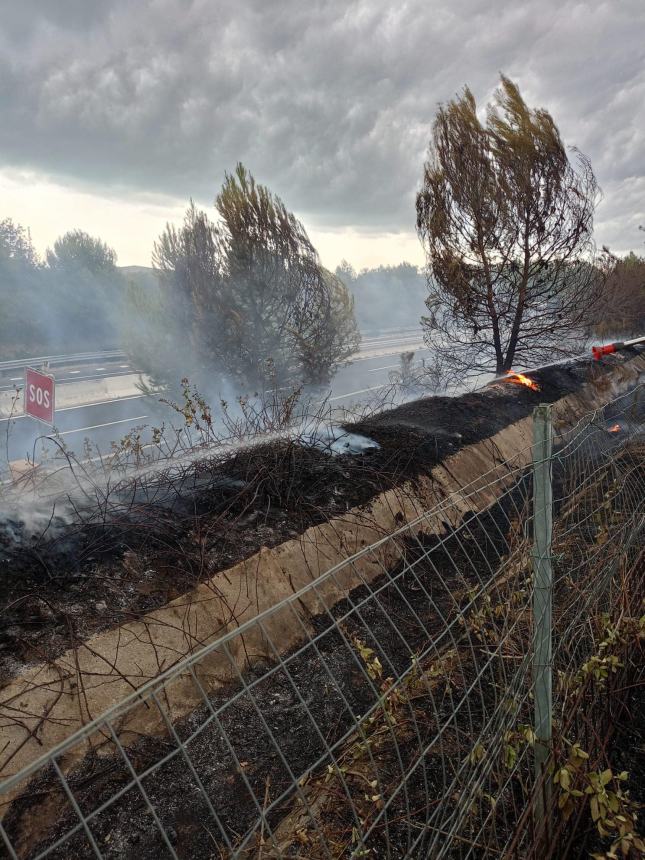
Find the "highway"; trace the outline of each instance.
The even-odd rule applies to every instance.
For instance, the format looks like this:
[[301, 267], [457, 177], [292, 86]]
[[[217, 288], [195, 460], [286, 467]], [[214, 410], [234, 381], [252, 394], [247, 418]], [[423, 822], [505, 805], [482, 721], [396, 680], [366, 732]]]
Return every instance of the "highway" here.
[[0, 362], [0, 392], [14, 390], [16, 386], [20, 386], [24, 380], [24, 366], [29, 366], [38, 369], [43, 369], [55, 376], [57, 383], [77, 382], [83, 380], [94, 380], [130, 374], [138, 370], [132, 367], [124, 354], [118, 350], [113, 352], [98, 353], [90, 359], [77, 357], [60, 357], [52, 361], [51, 357], [30, 358], [20, 361], [14, 361]]
[[[158, 402], [158, 397], [150, 397], [137, 392], [134, 386], [137, 370], [120, 354], [107, 360], [98, 358], [82, 363], [62, 360], [48, 371], [56, 378], [58, 396], [67, 383], [85, 381], [91, 391], [92, 382], [119, 377], [130, 377], [133, 382], [128, 395], [56, 409], [55, 425], [58, 436], [71, 451], [82, 454], [86, 439], [90, 439], [96, 452], [109, 453], [112, 442], [119, 442], [132, 428], [160, 425], [164, 418], [168, 419], [168, 409]], [[331, 406], [351, 406], [368, 400], [389, 388], [389, 374], [399, 367], [399, 354], [412, 349], [418, 359], [429, 354], [422, 344], [422, 333], [420, 329], [364, 337], [359, 351], [350, 363], [338, 371], [329, 389], [320, 393], [320, 399], [326, 398]], [[28, 458], [40, 461], [42, 444], [52, 445], [48, 439], [53, 430], [28, 416], [18, 415], [10, 421], [5, 418], [0, 419], [0, 458], [4, 463]], [[0, 381], [0, 389], [8, 392], [22, 383], [24, 376], [15, 370], [6, 372]], [[145, 430], [142, 438], [147, 439], [149, 430]]]

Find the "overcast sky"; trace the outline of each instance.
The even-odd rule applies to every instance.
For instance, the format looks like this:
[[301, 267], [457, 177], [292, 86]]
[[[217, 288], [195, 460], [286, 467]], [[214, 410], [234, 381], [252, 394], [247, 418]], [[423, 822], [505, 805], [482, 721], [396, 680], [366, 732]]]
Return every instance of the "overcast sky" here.
[[179, 220], [190, 196], [209, 208], [227, 170], [240, 160], [301, 217], [329, 267], [345, 257], [357, 267], [423, 259], [414, 230], [414, 200], [435, 108], [468, 84], [482, 106], [491, 97], [500, 69], [518, 82], [528, 104], [550, 109], [567, 143], [589, 155], [605, 197], [597, 212], [596, 239], [618, 251], [643, 250], [645, 202], [645, 0], [510, 0], [363, 0], [0, 0], [0, 218], [10, 216], [29, 227], [40, 251], [65, 230], [80, 227], [103, 238], [118, 251], [120, 264], [149, 264], [152, 243], [167, 220]]

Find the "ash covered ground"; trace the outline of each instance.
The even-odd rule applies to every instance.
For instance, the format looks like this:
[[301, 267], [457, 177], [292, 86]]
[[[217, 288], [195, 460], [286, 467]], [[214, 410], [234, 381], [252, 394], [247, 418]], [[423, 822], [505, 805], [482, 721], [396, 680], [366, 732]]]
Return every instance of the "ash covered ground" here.
[[240, 561], [263, 546], [270, 547], [302, 534], [308, 527], [363, 504], [389, 488], [426, 473], [460, 447], [490, 437], [504, 427], [530, 414], [537, 403], [554, 401], [576, 390], [593, 376], [602, 376], [623, 360], [613, 356], [601, 363], [574, 362], [537, 371], [530, 376], [540, 385], [539, 393], [512, 383], [501, 383], [457, 398], [428, 396], [344, 427], [377, 444], [363, 446], [361, 453], [339, 456], [324, 445], [303, 444], [302, 440], [284, 439], [239, 450], [226, 459], [213, 457], [127, 481], [108, 489], [99, 487], [94, 497], [68, 498], [62, 508], [42, 510], [39, 528], [30, 530], [24, 517], [8, 517], [0, 526], [0, 681], [15, 675], [23, 665], [54, 657], [91, 633], [137, 618], [185, 592], [201, 580]]
[[[128, 747], [128, 756], [145, 789], [177, 857], [191, 858], [276, 856], [268, 839], [261, 849], [258, 802], [265, 801], [270, 826], [302, 849], [279, 856], [329, 856], [307, 853], [316, 840], [313, 826], [306, 832], [289, 830], [302, 819], [292, 788], [294, 775], [314, 798], [321, 792], [326, 802], [317, 819], [328, 837], [350, 846], [354, 820], [343, 790], [324, 790], [330, 746], [339, 757], [364, 735], [354, 729], [362, 716], [376, 709], [382, 692], [361, 667], [355, 643], [358, 639], [378, 653], [385, 675], [399, 677], [409, 668], [411, 654], [423, 652], [468, 605], [472, 589], [482, 585], [481, 571], [496, 570], [509, 551], [509, 531], [515, 533], [523, 502], [531, 496], [530, 469], [514, 490], [482, 514], [469, 518], [467, 526], [443, 537], [405, 536], [405, 562], [368, 587], [360, 586], [328, 612], [309, 619], [314, 631], [305, 646], [283, 655], [281, 664], [251, 658], [242, 684], [226, 684], [209, 694], [207, 703], [174, 725], [177, 735], [186, 745], [191, 767], [172, 737], [143, 737]], [[370, 837], [371, 855], [396, 857], [425, 856], [422, 842], [413, 856], [409, 847], [445, 798], [446, 770], [451, 778], [463, 762], [485, 716], [499, 706], [495, 690], [504, 674], [496, 661], [490, 661], [490, 642], [484, 637], [479, 648], [453, 630], [442, 646], [460, 649], [460, 661], [437, 687], [432, 701], [422, 701], [415, 718], [408, 706], [371, 749], [370, 762], [381, 792], [394, 798], [386, 818]], [[105, 731], [96, 733], [100, 752], [90, 753], [68, 778], [75, 798], [85, 815], [92, 815], [91, 830], [104, 858], [155, 859], [171, 855], [143, 797]], [[48, 856], [59, 859], [92, 856], [92, 849], [82, 829], [66, 838], [78, 821], [51, 767], [39, 773], [2, 822], [14, 844], [25, 846], [20, 856], [31, 859], [63, 837], [65, 841]], [[521, 770], [496, 804], [492, 844], [505, 844], [524, 805], [522, 782], [529, 775]], [[575, 522], [576, 559], [584, 549], [597, 556], [596, 528], [590, 530], [584, 504], [561, 531], [568, 542]], [[365, 780], [358, 763], [347, 767], [344, 776], [357, 809], [366, 794]], [[630, 477], [616, 501], [618, 510], [643, 489], [643, 469], [629, 469]], [[578, 585], [558, 590], [558, 605], [577, 613]], [[523, 583], [530, 557], [526, 545], [508, 593]], [[562, 470], [555, 475], [556, 516], [566, 505]], [[617, 446], [632, 466], [642, 454], [622, 448], [617, 435], [607, 432], [607, 445]], [[632, 779], [636, 795], [642, 787], [639, 758]], [[639, 743], [642, 726], [632, 725], [627, 743]], [[617, 750], [612, 761], [629, 770], [626, 754]], [[403, 772], [409, 772], [404, 791], [393, 794]], [[476, 687], [466, 709], [454, 705]], [[442, 726], [445, 731], [440, 749], [431, 745]], [[233, 853], [249, 834], [248, 853]], [[613, 420], [622, 412], [617, 405], [606, 418]], [[482, 568], [472, 564], [474, 546]], [[605, 452], [595, 449], [601, 463]], [[431, 750], [419, 759], [419, 749]], [[531, 719], [523, 712], [515, 718]]]

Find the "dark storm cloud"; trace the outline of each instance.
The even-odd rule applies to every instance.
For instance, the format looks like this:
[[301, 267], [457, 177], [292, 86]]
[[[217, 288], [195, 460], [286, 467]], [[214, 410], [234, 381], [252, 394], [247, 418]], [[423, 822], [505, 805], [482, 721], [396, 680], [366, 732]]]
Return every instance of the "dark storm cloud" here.
[[[622, 217], [632, 231], [641, 197], [626, 193], [631, 178], [644, 175], [645, 128], [640, 111], [645, 99], [645, 6], [641, 0], [614, 2], [432, 0], [385, 0], [306, 2], [299, 0], [137, 0], [66, 0], [16, 3], [4, 0], [0, 29], [0, 162], [5, 166], [25, 166], [90, 183], [212, 199], [225, 171], [242, 159], [258, 177], [279, 192], [291, 206], [319, 225], [412, 230], [414, 193], [435, 107], [468, 83], [482, 104], [490, 96], [500, 69], [518, 81], [529, 103], [550, 108], [567, 141], [588, 153], [606, 193], [606, 210], [618, 234]], [[611, 196], [621, 188], [632, 209], [616, 216], [620, 204]]]

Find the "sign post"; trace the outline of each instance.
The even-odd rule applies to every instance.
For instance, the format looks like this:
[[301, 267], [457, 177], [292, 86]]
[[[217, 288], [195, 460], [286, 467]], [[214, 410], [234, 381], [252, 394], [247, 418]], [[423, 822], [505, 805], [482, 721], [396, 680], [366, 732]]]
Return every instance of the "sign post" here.
[[55, 399], [55, 382], [54, 377], [27, 367], [25, 371], [24, 412], [29, 415], [51, 426], [54, 424]]
[[533, 578], [533, 663], [532, 670], [534, 701], [534, 730], [536, 738], [534, 746], [534, 760], [536, 795], [536, 826], [545, 828], [544, 836], [548, 838], [549, 820], [551, 813], [552, 783], [547, 768], [552, 745], [553, 691], [552, 619], [553, 579], [552, 559], [553, 503], [552, 470], [553, 466], [553, 438], [551, 405], [542, 404], [534, 409], [533, 480], [533, 545], [532, 556]]

